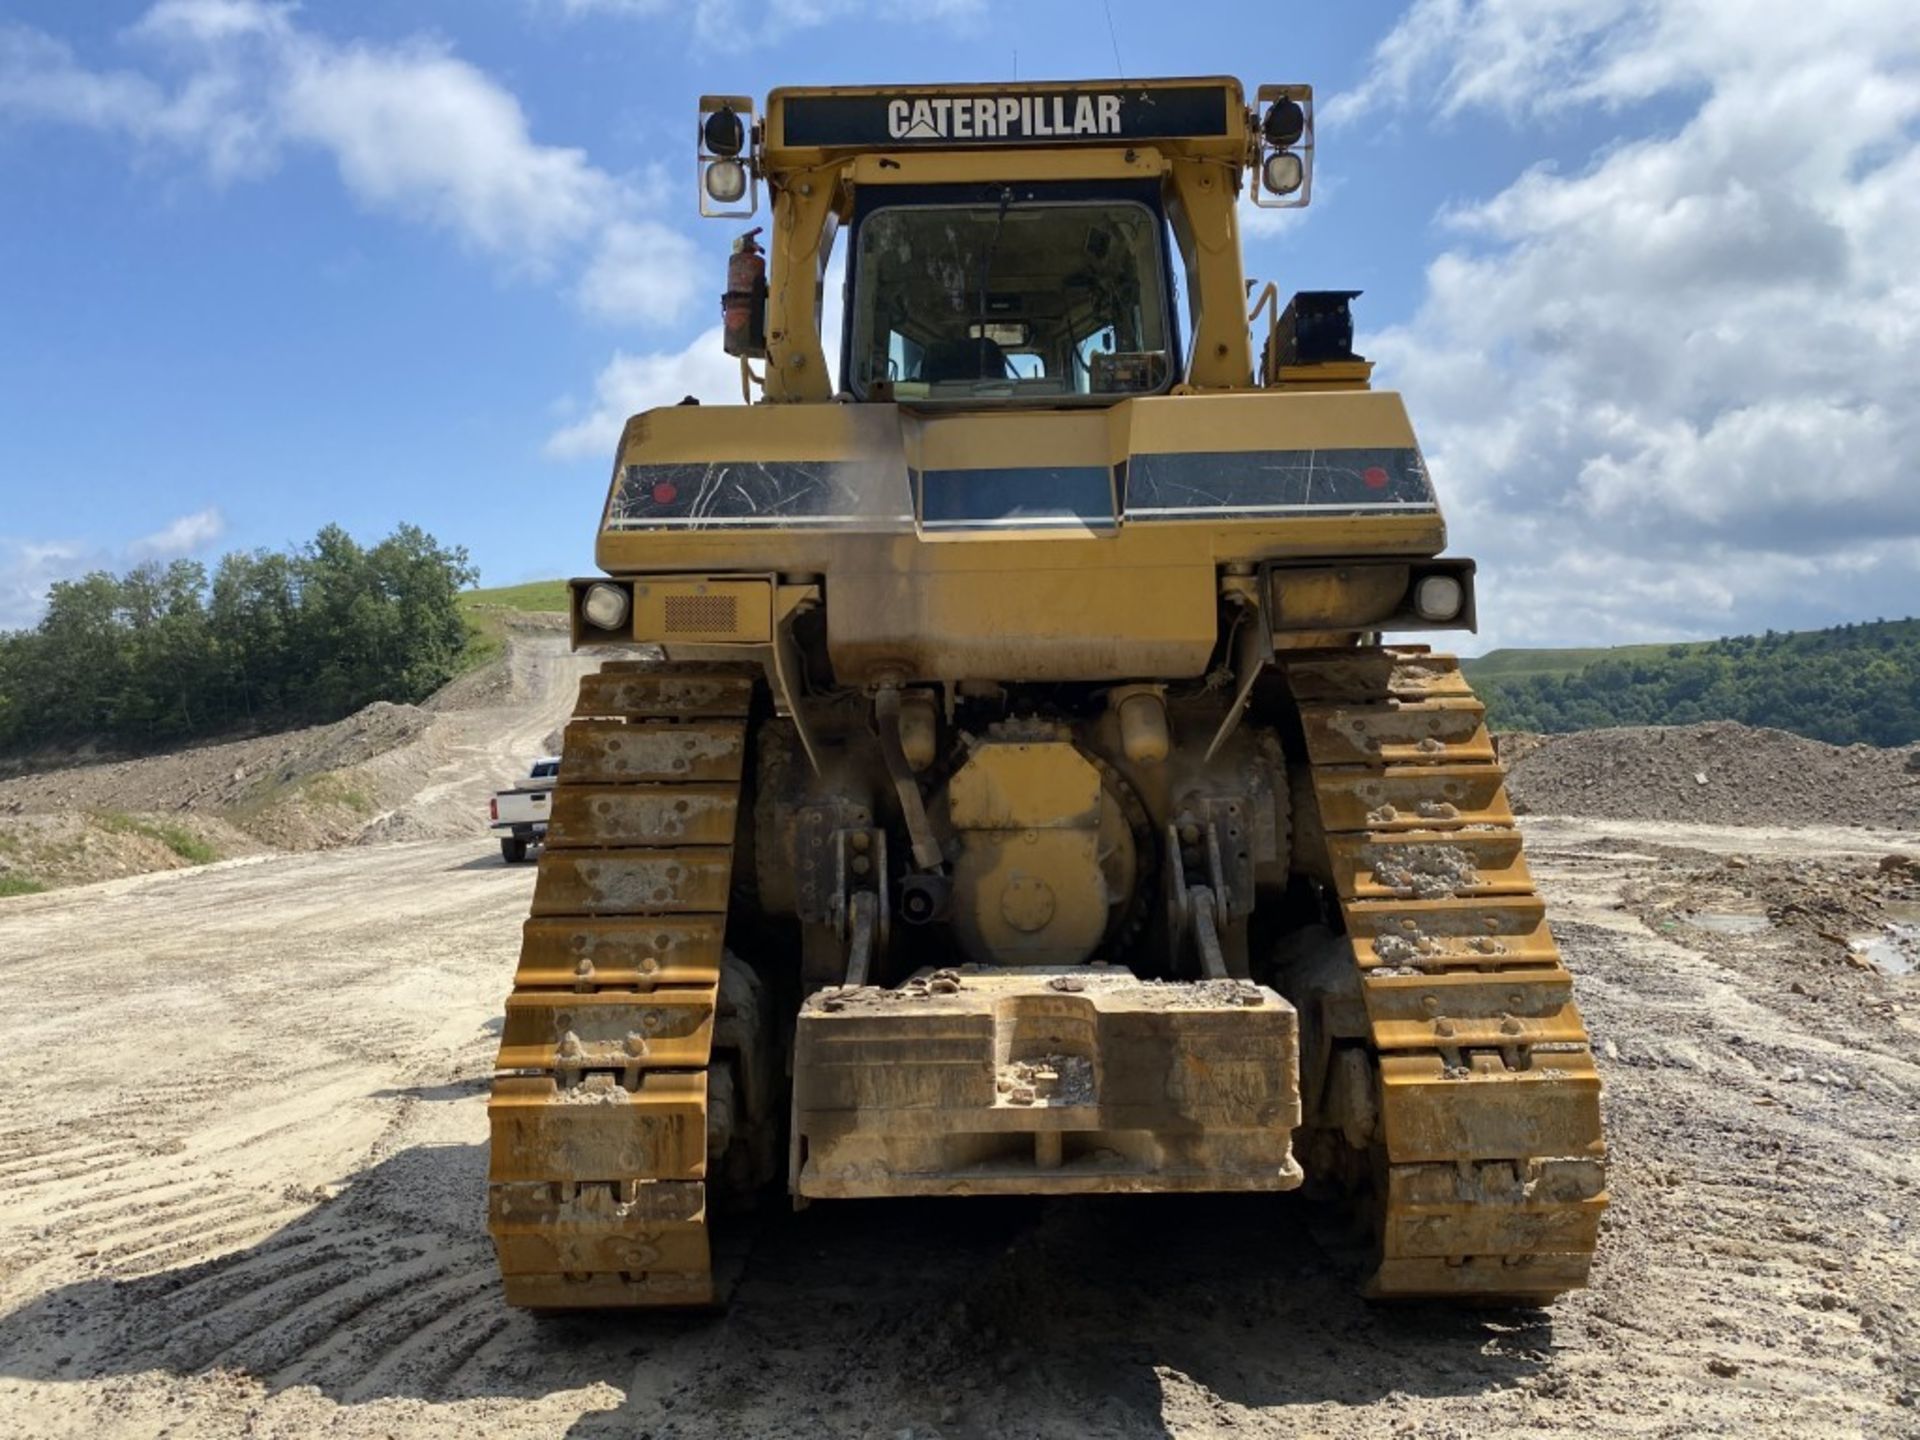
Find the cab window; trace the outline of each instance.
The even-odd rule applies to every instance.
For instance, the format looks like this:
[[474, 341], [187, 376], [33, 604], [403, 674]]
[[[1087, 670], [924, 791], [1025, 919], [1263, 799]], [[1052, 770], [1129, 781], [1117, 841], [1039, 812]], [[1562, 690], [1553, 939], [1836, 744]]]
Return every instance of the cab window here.
[[899, 400], [938, 402], [1106, 400], [1164, 389], [1172, 375], [1160, 218], [1140, 203], [1049, 203], [897, 206], [875, 210], [860, 225], [854, 301], [851, 385], [863, 397], [881, 389]]

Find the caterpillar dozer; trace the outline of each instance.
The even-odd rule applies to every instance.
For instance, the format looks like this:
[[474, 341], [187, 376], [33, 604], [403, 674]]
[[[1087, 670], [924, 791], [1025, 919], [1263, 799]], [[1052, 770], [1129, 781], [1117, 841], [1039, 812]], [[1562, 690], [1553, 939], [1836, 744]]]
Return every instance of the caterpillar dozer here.
[[[544, 1309], [717, 1304], [710, 1221], [783, 1182], [796, 1203], [877, 1197], [1288, 1190], [1309, 1181], [1371, 1226], [1367, 1294], [1537, 1304], [1584, 1283], [1607, 1196], [1591, 1047], [1527, 867], [1481, 707], [1453, 658], [1382, 636], [1474, 628], [1474, 563], [1454, 556], [1406, 410], [1353, 351], [1351, 292], [1257, 293], [1243, 276], [1238, 206], [1308, 200], [1314, 138], [1311, 88], [1208, 79], [789, 90], [700, 100], [697, 165], [703, 214], [771, 216], [732, 246], [722, 342], [741, 361], [742, 405], [685, 403], [633, 416], [620, 438], [590, 577], [570, 582], [574, 645], [607, 652], [570, 721], [490, 1098], [489, 1221], [510, 1303]], [[821, 339], [828, 298], [844, 310], [835, 357]], [[846, 252], [840, 297], [825, 293], [836, 238]]]

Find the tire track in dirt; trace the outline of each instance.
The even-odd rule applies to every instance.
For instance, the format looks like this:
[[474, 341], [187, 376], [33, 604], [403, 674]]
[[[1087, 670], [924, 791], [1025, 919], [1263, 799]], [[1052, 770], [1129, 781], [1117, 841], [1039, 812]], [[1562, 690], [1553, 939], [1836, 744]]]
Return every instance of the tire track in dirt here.
[[[109, 1161], [121, 1153], [113, 1146], [103, 1146], [77, 1152], [60, 1146], [56, 1140], [53, 1144], [25, 1152], [19, 1158], [0, 1164], [0, 1188], [10, 1189], [43, 1184], [92, 1171], [98, 1162]], [[61, 1167], [58, 1174], [50, 1173], [55, 1167]]]
[[[531, 874], [466, 867], [486, 845], [406, 845], [290, 860], [301, 902], [280, 904], [289, 877], [262, 866], [218, 867], [154, 882], [98, 887], [126, 891], [82, 932], [59, 911], [0, 915], [0, 946], [34, 954], [42, 1001], [0, 1016], [0, 1033], [13, 1053], [53, 1051], [71, 1059], [56, 1074], [30, 1071], [0, 1092], [0, 1248], [16, 1262], [1, 1267], [0, 1378], [52, 1365], [54, 1341], [98, 1375], [247, 1373], [278, 1389], [310, 1385], [336, 1397], [353, 1385], [432, 1392], [510, 1323], [497, 1302], [480, 1216], [463, 1236], [422, 1218], [421, 1184], [467, 1186], [464, 1169], [436, 1170], [449, 1103], [463, 1115], [452, 1157], [468, 1168], [484, 1085], [448, 1090], [449, 1078], [484, 1074], [492, 1039], [482, 1023], [504, 995]], [[124, 1052], [82, 1041], [101, 1033], [146, 1035], [152, 1063], [128, 1073]], [[144, 953], [138, 982], [123, 986], [99, 975], [93, 955]], [[176, 899], [208, 925], [188, 943], [166, 912]], [[87, 977], [52, 1001], [45, 994], [59, 975]], [[314, 1204], [348, 1179], [345, 1194]]]
[[443, 1350], [438, 1337], [444, 1328], [470, 1323], [475, 1314], [487, 1322], [503, 1322], [507, 1318], [498, 1303], [490, 1253], [482, 1251], [469, 1256], [468, 1263], [449, 1266], [436, 1276], [375, 1300], [358, 1313], [354, 1326], [341, 1326], [281, 1371], [284, 1382], [321, 1384], [329, 1375], [352, 1374], [364, 1377], [348, 1389], [349, 1400], [379, 1394], [387, 1371], [407, 1368], [415, 1351], [437, 1356]]
[[[444, 1276], [444, 1263], [435, 1255], [415, 1253], [405, 1259], [406, 1250], [390, 1242], [374, 1250], [339, 1251], [329, 1257], [329, 1263], [307, 1274], [318, 1288], [305, 1286], [276, 1295], [258, 1291], [244, 1333], [221, 1346], [199, 1352], [191, 1363], [196, 1370], [225, 1366], [276, 1378], [349, 1326], [372, 1306], [402, 1296], [413, 1285], [427, 1283]], [[382, 1255], [381, 1264], [368, 1263], [372, 1254]]]

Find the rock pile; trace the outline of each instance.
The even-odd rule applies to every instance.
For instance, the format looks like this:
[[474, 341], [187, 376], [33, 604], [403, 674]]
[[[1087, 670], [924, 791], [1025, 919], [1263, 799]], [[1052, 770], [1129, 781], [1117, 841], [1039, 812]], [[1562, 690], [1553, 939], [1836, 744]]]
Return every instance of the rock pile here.
[[1558, 736], [1506, 735], [1499, 738], [1511, 798], [1518, 812], [1720, 824], [1849, 825], [1920, 830], [1920, 774], [1911, 768], [1920, 746], [1886, 749], [1862, 745], [1839, 747], [1780, 731], [1715, 721], [1691, 726], [1615, 728]]

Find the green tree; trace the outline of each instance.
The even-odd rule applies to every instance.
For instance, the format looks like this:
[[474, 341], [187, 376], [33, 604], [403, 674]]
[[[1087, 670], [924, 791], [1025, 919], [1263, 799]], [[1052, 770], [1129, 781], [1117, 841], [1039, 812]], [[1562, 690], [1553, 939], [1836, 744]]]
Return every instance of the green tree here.
[[477, 575], [463, 548], [445, 547], [420, 528], [405, 524], [368, 549], [338, 526], [325, 526], [310, 543], [290, 552], [235, 552], [221, 559], [211, 578], [197, 561], [138, 566], [119, 577], [101, 571], [51, 587], [45, 616], [34, 630], [0, 634], [0, 746], [9, 750], [106, 740], [139, 746], [228, 731], [333, 719], [375, 700], [418, 701], [456, 674], [469, 636], [456, 597]]
[[1723, 719], [1793, 731], [1838, 744], [1904, 745], [1920, 738], [1920, 620], [1846, 625], [1823, 631], [1726, 638], [1698, 647], [1671, 647], [1653, 659], [1600, 659], [1573, 673], [1490, 681], [1482, 686], [1494, 725], [1548, 731], [1633, 724], [1680, 724]]

